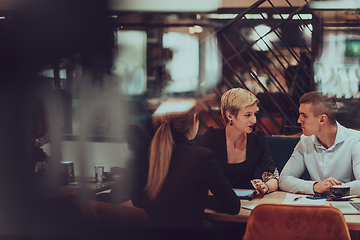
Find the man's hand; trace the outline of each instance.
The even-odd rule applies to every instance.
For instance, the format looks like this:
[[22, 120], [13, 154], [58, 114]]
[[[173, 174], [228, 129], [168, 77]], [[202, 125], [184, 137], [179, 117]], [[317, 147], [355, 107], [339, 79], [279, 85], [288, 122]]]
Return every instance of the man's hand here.
[[333, 177], [329, 177], [329, 178], [321, 182], [315, 183], [313, 186], [313, 188], [314, 192], [319, 193], [328, 192], [330, 191], [330, 187], [337, 185], [341, 185], [342, 183], [334, 178]]

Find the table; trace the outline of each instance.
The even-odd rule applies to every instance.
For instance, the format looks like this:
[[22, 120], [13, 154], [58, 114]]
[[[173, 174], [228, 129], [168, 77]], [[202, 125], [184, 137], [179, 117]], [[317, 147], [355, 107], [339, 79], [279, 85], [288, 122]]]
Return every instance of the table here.
[[[252, 210], [244, 209], [242, 206], [238, 215], [232, 215], [221, 213], [219, 213], [209, 209], [205, 209], [205, 219], [210, 220], [224, 221], [237, 222], [247, 222], [249, 216]], [[241, 206], [252, 205], [267, 203], [272, 203], [281, 204], [284, 200], [288, 192], [279, 191], [275, 191], [267, 195], [259, 196], [254, 199], [250, 201], [246, 200], [241, 200]], [[351, 230], [360, 231], [360, 214], [358, 215], [344, 215], [347, 224], [350, 231]], [[331, 201], [326, 201], [324, 204], [330, 206]], [[360, 201], [360, 198], [354, 198], [353, 201]], [[298, 195], [304, 195], [303, 193]]]
[[[251, 210], [245, 209], [242, 206], [239, 214], [235, 215], [231, 215], [223, 213], [220, 213], [210, 209], [205, 209], [205, 213], [204, 218], [207, 220], [225, 221], [234, 222], [241, 222], [246, 223], [251, 212]], [[241, 200], [241, 206], [256, 205], [265, 203], [269, 203], [282, 204], [288, 192], [279, 191], [275, 191], [267, 195], [259, 196], [254, 199], [250, 201], [246, 200]], [[348, 226], [349, 230], [360, 231], [360, 214], [358, 215], [344, 215], [344, 217]], [[131, 200], [128, 201], [121, 204], [122, 206], [133, 207]], [[331, 201], [326, 201], [324, 205], [330, 206]], [[354, 198], [353, 201], [360, 201], [360, 198]], [[303, 194], [296, 194], [299, 195], [305, 195]], [[241, 189], [244, 190], [246, 189]]]
[[115, 181], [105, 181], [102, 183], [97, 183], [91, 179], [87, 179], [87, 180], [82, 183], [83, 182], [77, 182], [67, 185], [62, 186], [58, 189], [60, 194], [69, 195], [77, 195], [83, 190], [95, 196], [97, 192], [98, 193], [107, 190], [112, 189], [110, 188], [114, 185]]

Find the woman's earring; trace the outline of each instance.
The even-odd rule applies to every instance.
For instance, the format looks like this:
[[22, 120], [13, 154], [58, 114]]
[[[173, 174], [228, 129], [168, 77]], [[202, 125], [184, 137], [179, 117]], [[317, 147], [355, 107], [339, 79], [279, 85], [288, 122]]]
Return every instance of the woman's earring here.
[[230, 126], [233, 126], [233, 120], [230, 120]]

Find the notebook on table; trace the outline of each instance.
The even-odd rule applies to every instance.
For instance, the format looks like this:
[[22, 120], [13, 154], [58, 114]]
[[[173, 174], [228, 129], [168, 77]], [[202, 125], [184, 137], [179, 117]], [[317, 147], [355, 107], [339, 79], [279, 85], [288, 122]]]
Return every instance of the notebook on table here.
[[344, 202], [338, 201], [340, 202], [334, 201], [330, 203], [332, 204], [331, 205], [337, 208], [344, 214], [360, 214], [360, 202], [350, 201]]

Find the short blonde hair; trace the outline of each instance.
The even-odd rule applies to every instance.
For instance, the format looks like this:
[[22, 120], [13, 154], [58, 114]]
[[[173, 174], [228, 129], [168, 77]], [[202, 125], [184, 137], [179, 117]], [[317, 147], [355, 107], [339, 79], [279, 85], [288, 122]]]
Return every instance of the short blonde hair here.
[[239, 110], [240, 110], [246, 107], [251, 106], [258, 103], [259, 101], [257, 97], [254, 94], [247, 90], [242, 88], [232, 88], [223, 94], [221, 98], [221, 112], [222, 116], [226, 123], [230, 122], [226, 116], [226, 112], [228, 112], [236, 117], [237, 117]]

